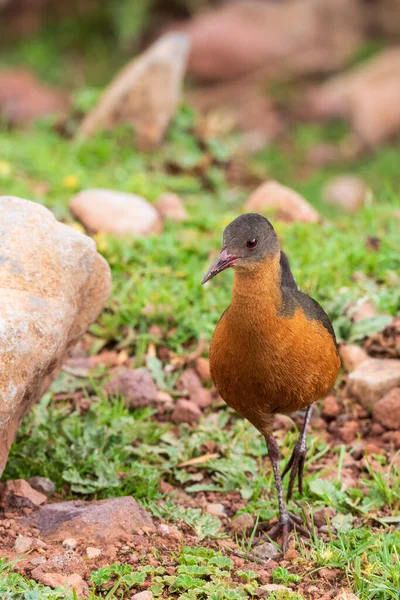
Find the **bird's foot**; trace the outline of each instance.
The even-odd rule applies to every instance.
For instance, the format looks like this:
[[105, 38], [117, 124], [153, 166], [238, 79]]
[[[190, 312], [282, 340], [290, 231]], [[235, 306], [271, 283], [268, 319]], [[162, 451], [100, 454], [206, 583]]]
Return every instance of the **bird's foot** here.
[[285, 554], [288, 548], [289, 535], [292, 530], [295, 530], [306, 537], [310, 537], [310, 532], [301, 517], [290, 512], [285, 512], [279, 516], [279, 522], [275, 525], [261, 537], [253, 541], [253, 546], [261, 543], [262, 542], [271, 540], [276, 541], [279, 537], [282, 540], [281, 545], [283, 554]]
[[282, 474], [282, 480], [290, 470], [290, 476], [287, 495], [287, 501], [291, 499], [296, 478], [297, 475], [298, 479], [298, 488], [301, 495], [303, 492], [303, 474], [307, 449], [305, 444], [301, 439], [295, 446], [291, 456]]

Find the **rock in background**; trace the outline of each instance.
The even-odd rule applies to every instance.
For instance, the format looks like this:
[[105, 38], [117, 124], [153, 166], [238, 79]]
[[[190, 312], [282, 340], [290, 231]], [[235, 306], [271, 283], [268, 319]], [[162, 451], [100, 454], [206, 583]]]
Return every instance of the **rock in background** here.
[[1, 197], [0, 202], [0, 286], [2, 290], [0, 306], [0, 472], [3, 471], [13, 439], [23, 417], [32, 404], [40, 398], [56, 373], [67, 351], [97, 317], [110, 293], [111, 281], [110, 271], [106, 262], [96, 251], [95, 243], [88, 237], [56, 221], [52, 213], [39, 204], [13, 197]]
[[334, 76], [311, 93], [309, 100], [309, 106], [314, 116], [326, 119], [338, 117], [348, 119], [355, 133], [363, 143], [373, 148], [400, 131], [400, 47], [394, 47], [385, 50], [365, 63], [352, 69], [345, 73]]
[[185, 73], [189, 47], [188, 38], [181, 34], [170, 34], [161, 38], [143, 54], [129, 63], [116, 77], [104, 93], [98, 104], [87, 116], [81, 124], [79, 135], [89, 137], [101, 129], [110, 129], [121, 124], [131, 124], [135, 130], [137, 146], [143, 150], [149, 150], [157, 146], [162, 140], [165, 132], [179, 104], [183, 79]]

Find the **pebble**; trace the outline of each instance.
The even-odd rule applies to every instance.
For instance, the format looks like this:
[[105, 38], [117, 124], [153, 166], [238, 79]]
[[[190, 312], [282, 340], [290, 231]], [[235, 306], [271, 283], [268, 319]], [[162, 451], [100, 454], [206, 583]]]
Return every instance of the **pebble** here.
[[356, 370], [351, 373], [348, 378], [347, 390], [348, 394], [357, 399], [366, 409], [372, 409], [377, 402], [386, 394], [394, 388], [400, 386], [400, 359], [368, 359], [360, 364]]
[[44, 556], [41, 556], [30, 559], [30, 563], [31, 565], [35, 566], [35, 567], [46, 563], [46, 559]]
[[198, 422], [200, 418], [202, 413], [198, 405], [191, 401], [182, 398], [177, 400], [174, 410], [172, 414], [172, 420], [176, 423], [193, 423]]
[[86, 550], [86, 554], [88, 559], [94, 559], [100, 556], [101, 552], [102, 552], [99, 548], [91, 547], [87, 547]]
[[131, 600], [153, 600], [153, 594], [149, 591], [142, 591], [131, 596]]
[[319, 532], [329, 534], [329, 533], [336, 534], [336, 528], [332, 526], [328, 527], [328, 525], [321, 525], [323, 526], [319, 527]]
[[54, 483], [49, 479], [45, 477], [38, 476], [34, 476], [27, 480], [31, 487], [37, 491], [49, 497], [55, 494], [56, 488]]
[[278, 592], [280, 591], [291, 592], [291, 589], [283, 585], [277, 584], [269, 584], [262, 586], [263, 591], [264, 590], [272, 593], [277, 591]]
[[27, 552], [31, 549], [32, 545], [32, 539], [26, 536], [20, 535], [17, 536], [14, 546], [14, 551], [18, 554], [23, 554]]
[[74, 538], [67, 538], [63, 540], [62, 545], [65, 550], [75, 550], [77, 546], [77, 540]]
[[396, 431], [400, 430], [400, 387], [396, 387], [390, 391], [374, 405], [373, 416], [374, 420], [387, 429]]
[[258, 545], [254, 547], [253, 552], [254, 555], [263, 560], [266, 559], [273, 559], [277, 558], [280, 554], [280, 552], [273, 543], [265, 543], [264, 544]]
[[226, 513], [224, 505], [220, 503], [209, 503], [206, 508], [207, 512], [214, 516], [221, 518], [226, 518]]
[[325, 418], [329, 419], [333, 419], [339, 415], [341, 411], [341, 409], [335, 397], [331, 395], [325, 398], [323, 402], [322, 414]]
[[242, 533], [247, 530], [248, 533], [251, 533], [255, 523], [255, 519], [251, 514], [247, 513], [243, 513], [231, 521], [231, 529], [233, 533]]

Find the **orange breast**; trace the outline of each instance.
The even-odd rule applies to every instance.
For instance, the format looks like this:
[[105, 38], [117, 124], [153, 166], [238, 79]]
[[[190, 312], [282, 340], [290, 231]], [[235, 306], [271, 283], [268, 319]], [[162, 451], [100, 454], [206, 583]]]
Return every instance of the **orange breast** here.
[[224, 315], [215, 330], [210, 349], [210, 364], [212, 378], [221, 396], [228, 404], [265, 434], [270, 433], [274, 412], [286, 413], [304, 408], [326, 394], [334, 384], [340, 367], [340, 360], [332, 337], [320, 321], [308, 319], [299, 307], [292, 317], [280, 317], [276, 311], [268, 310], [260, 310], [260, 305], [247, 302], [245, 305], [232, 305]]

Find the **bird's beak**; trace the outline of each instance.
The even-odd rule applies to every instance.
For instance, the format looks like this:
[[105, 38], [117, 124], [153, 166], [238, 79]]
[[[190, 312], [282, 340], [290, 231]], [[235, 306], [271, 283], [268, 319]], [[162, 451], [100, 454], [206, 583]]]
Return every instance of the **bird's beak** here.
[[210, 268], [203, 279], [201, 283], [203, 284], [205, 283], [222, 271], [232, 266], [237, 259], [237, 257], [228, 253], [224, 248], [220, 254], [217, 260]]

